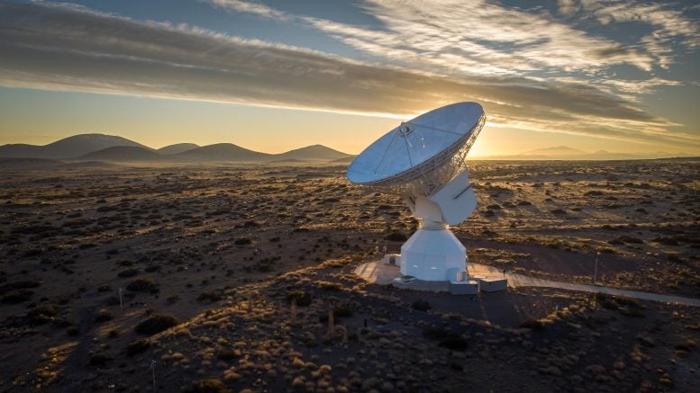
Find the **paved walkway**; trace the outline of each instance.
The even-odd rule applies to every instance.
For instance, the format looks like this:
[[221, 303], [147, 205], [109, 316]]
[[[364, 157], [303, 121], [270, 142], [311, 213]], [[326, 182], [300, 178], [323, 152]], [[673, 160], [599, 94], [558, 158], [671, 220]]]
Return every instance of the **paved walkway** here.
[[[506, 273], [505, 275], [508, 280], [508, 285], [515, 288], [520, 287], [535, 287], [552, 288], [591, 293], [598, 293], [630, 298], [680, 305], [700, 307], [700, 299], [638, 291], [593, 285], [572, 283], [542, 279], [515, 273]], [[359, 265], [355, 270], [356, 275], [370, 282], [382, 285], [390, 284], [394, 278], [399, 276], [400, 272], [397, 266], [388, 265], [378, 261]], [[468, 265], [469, 274], [485, 277], [503, 277], [503, 272], [491, 266], [472, 263]]]

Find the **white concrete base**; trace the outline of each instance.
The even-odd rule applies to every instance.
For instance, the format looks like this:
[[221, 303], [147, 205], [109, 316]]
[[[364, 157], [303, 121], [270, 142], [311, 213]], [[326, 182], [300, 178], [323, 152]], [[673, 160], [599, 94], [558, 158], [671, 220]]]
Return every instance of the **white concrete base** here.
[[450, 292], [450, 283], [447, 281], [428, 281], [420, 280], [413, 278], [408, 278], [400, 276], [394, 279], [391, 284], [395, 287], [403, 289], [407, 289], [419, 291], [434, 292]]
[[482, 292], [492, 292], [505, 291], [507, 288], [507, 279], [503, 278], [475, 278], [479, 283], [479, 287]]
[[423, 281], [445, 281], [460, 280], [459, 273], [466, 271], [466, 249], [448, 228], [436, 229], [424, 229], [420, 228], [402, 245], [400, 257], [401, 275], [410, 276]]
[[451, 281], [449, 284], [450, 289], [450, 293], [456, 295], [475, 295], [479, 292], [480, 288], [480, 283], [475, 280], [469, 280], [467, 281]]
[[418, 280], [414, 278], [400, 277], [395, 278], [392, 282], [392, 285], [398, 288], [420, 291], [435, 292], [448, 292], [454, 295], [476, 295], [479, 291], [479, 283], [477, 280], [457, 281], [428, 281]]
[[492, 292], [505, 290], [507, 286], [507, 280], [499, 277], [485, 275], [471, 276], [464, 272], [455, 280], [431, 281], [419, 280], [413, 277], [403, 276], [400, 272], [399, 267], [390, 263], [384, 261], [389, 259], [385, 257], [381, 261], [369, 262], [357, 266], [354, 273], [368, 282], [380, 285], [391, 285], [398, 288], [420, 291], [435, 292], [445, 292], [457, 295], [476, 295], [479, 291], [484, 292]]

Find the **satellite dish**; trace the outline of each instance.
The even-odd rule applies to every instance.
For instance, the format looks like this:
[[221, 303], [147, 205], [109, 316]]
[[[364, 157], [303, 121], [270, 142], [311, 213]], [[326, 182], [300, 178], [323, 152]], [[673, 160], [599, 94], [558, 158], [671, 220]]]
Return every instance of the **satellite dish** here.
[[402, 123], [368, 146], [349, 166], [347, 176], [352, 183], [380, 188], [387, 191], [399, 193], [419, 222], [419, 228], [401, 247], [400, 265], [402, 275], [424, 281], [440, 281], [459, 282], [468, 280], [466, 249], [449, 229], [449, 225], [456, 225], [467, 219], [476, 208], [476, 196], [469, 182], [466, 164], [466, 156], [485, 123], [485, 114], [481, 104], [470, 102], [464, 102], [444, 106]]

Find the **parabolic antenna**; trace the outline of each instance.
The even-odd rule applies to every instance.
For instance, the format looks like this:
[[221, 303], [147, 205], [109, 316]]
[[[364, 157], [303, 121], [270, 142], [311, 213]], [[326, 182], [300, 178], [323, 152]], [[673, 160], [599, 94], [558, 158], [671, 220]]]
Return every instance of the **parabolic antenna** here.
[[402, 279], [427, 281], [468, 282], [466, 249], [449, 229], [449, 225], [456, 225], [467, 219], [476, 208], [476, 197], [469, 183], [465, 157], [485, 123], [485, 114], [481, 104], [470, 102], [463, 102], [444, 106], [402, 123], [384, 135], [364, 150], [349, 166], [347, 176], [352, 183], [380, 188], [400, 193], [415, 217], [419, 222], [419, 228], [401, 248], [400, 260]]
[[[431, 181], [449, 181], [463, 165], [463, 161], [485, 122], [485, 113], [480, 104], [469, 102], [448, 105], [429, 112], [401, 124], [387, 133], [369, 146], [352, 162], [348, 169], [348, 178], [352, 183], [374, 186], [405, 186], [415, 180], [428, 180], [428, 173]], [[436, 169], [448, 169], [445, 174], [433, 174]]]

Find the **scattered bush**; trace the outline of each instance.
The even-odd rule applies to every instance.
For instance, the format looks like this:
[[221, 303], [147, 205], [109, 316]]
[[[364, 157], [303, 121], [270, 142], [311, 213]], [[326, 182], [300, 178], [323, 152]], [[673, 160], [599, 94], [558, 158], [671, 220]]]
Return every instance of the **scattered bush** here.
[[406, 235], [400, 232], [390, 232], [385, 238], [386, 240], [391, 241], [402, 242], [407, 240], [407, 239]]
[[108, 310], [104, 309], [100, 309], [97, 314], [95, 320], [97, 323], [104, 322], [111, 320], [113, 317], [111, 313]]
[[4, 304], [16, 304], [24, 302], [30, 300], [34, 293], [33, 291], [27, 290], [16, 290], [18, 291], [11, 292], [5, 295], [0, 298], [0, 302]]
[[445, 348], [455, 351], [463, 351], [467, 349], [468, 344], [466, 340], [459, 336], [453, 335], [447, 337], [440, 341], [438, 345]]
[[145, 320], [141, 322], [134, 328], [135, 332], [142, 334], [152, 335], [161, 332], [170, 328], [177, 325], [179, 322], [175, 317], [168, 315], [160, 314], [156, 314]]
[[224, 361], [232, 361], [238, 359], [241, 355], [239, 351], [230, 349], [227, 349], [223, 350], [217, 354], [217, 358]]
[[207, 378], [194, 382], [191, 387], [186, 390], [185, 393], [233, 393], [221, 380], [214, 378]]
[[139, 339], [134, 341], [133, 341], [127, 345], [126, 349], [126, 353], [129, 357], [145, 351], [150, 347], [150, 341], [146, 339]]
[[215, 289], [205, 292], [201, 293], [197, 298], [197, 300], [201, 302], [210, 303], [218, 301], [223, 299], [224, 295], [223, 291], [219, 289]]
[[414, 302], [413, 302], [411, 306], [414, 309], [420, 311], [427, 311], [432, 308], [431, 307], [430, 303], [428, 301], [422, 300], [418, 300]]
[[337, 304], [334, 308], [333, 313], [335, 318], [339, 318], [350, 317], [354, 314], [355, 307], [353, 303], [347, 302], [342, 302], [344, 303]]
[[541, 320], [537, 319], [531, 319], [523, 321], [520, 325], [520, 327], [535, 330], [541, 330], [545, 325]]
[[308, 293], [300, 290], [291, 292], [287, 295], [287, 300], [291, 302], [292, 300], [296, 300], [296, 305], [302, 307], [306, 307], [310, 305], [312, 301], [312, 296]]
[[27, 313], [27, 317], [30, 324], [35, 325], [40, 325], [49, 322], [54, 321], [58, 315], [58, 311], [56, 307], [52, 305], [41, 305], [36, 307]]
[[149, 278], [141, 278], [133, 281], [129, 283], [126, 287], [127, 290], [135, 292], [140, 292], [157, 293], [159, 289], [155, 281]]
[[339, 291], [343, 288], [341, 284], [327, 281], [320, 280], [315, 283], [318, 288], [329, 291]]
[[123, 278], [129, 278], [138, 275], [139, 271], [139, 270], [135, 268], [131, 268], [122, 271], [118, 273], [118, 277]]
[[17, 281], [0, 286], [0, 292], [5, 292], [11, 290], [29, 289], [38, 287], [41, 284], [37, 281], [29, 280], [25, 280], [21, 281]]
[[428, 327], [423, 330], [423, 336], [429, 339], [438, 341], [438, 345], [445, 348], [456, 351], [465, 351], [468, 345], [467, 341], [459, 335], [449, 330], [438, 327]]
[[91, 366], [96, 366], [98, 367], [106, 365], [109, 361], [114, 360], [109, 355], [102, 353], [96, 353], [92, 355], [91, 356], [89, 362], [90, 367]]

